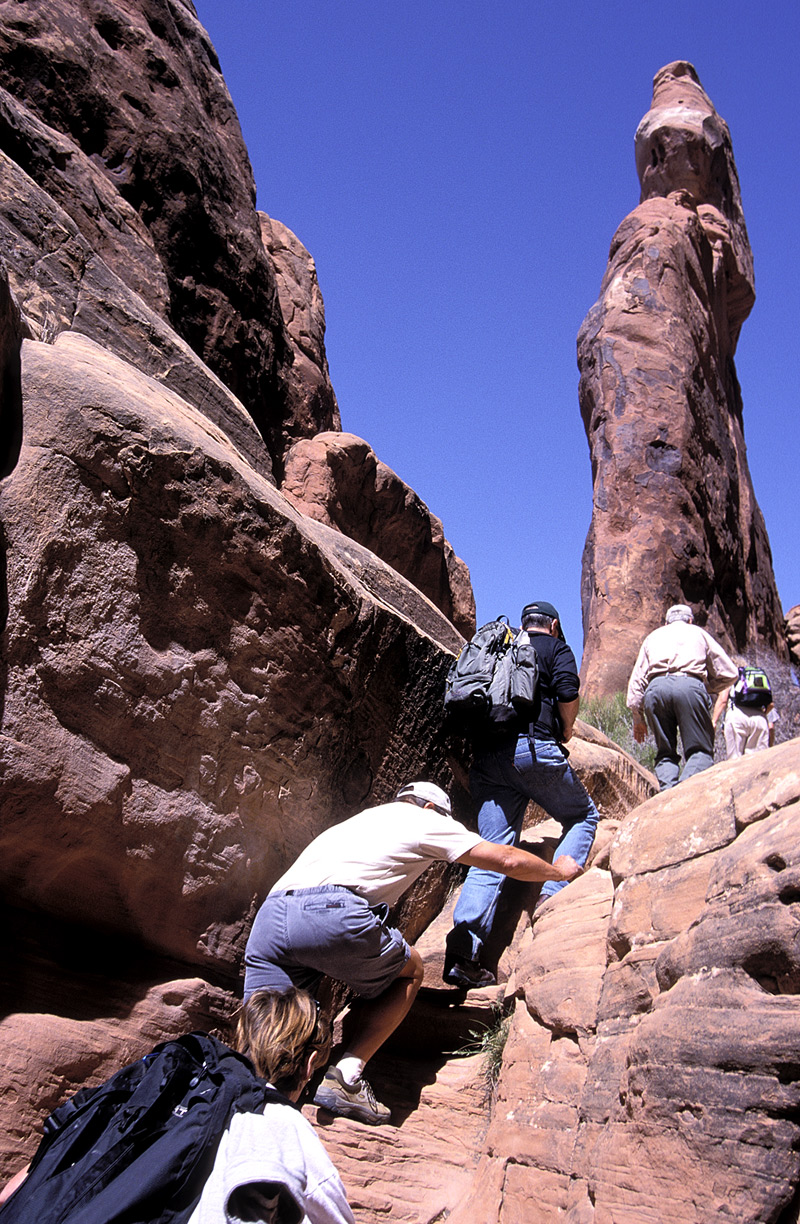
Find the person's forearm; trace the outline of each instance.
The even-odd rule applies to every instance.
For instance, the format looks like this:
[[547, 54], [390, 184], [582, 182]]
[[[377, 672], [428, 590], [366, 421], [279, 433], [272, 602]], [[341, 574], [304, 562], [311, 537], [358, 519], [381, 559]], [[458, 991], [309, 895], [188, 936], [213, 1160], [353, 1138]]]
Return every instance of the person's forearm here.
[[722, 691], [717, 695], [712, 714], [712, 722], [715, 728], [724, 711], [730, 691], [730, 686]]
[[0, 1190], [0, 1204], [5, 1203], [24, 1181], [28, 1173], [30, 1165], [28, 1164], [10, 1179]]
[[563, 729], [563, 741], [567, 742], [572, 736], [575, 722], [579, 709], [580, 702], [578, 697], [568, 702], [558, 702], [558, 707]]
[[571, 880], [582, 871], [576, 862], [566, 855], [562, 855], [552, 863], [514, 846], [505, 846], [501, 848], [507, 852], [508, 858], [505, 874], [513, 879], [528, 882], [543, 882], [549, 880], [561, 882]]
[[581, 872], [581, 868], [568, 856], [560, 856], [553, 864], [535, 855], [512, 845], [497, 844], [484, 841], [479, 843], [469, 852], [458, 859], [460, 863], [498, 872], [517, 880], [528, 882], [561, 881], [574, 879]]

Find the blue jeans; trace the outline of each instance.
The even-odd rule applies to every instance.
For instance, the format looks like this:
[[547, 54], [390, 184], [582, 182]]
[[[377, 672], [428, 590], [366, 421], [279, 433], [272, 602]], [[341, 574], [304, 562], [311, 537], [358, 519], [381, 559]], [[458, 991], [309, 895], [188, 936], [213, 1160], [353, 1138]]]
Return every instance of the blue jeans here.
[[[583, 867], [592, 846], [599, 812], [557, 743], [520, 736], [517, 743], [478, 757], [470, 773], [470, 784], [473, 797], [480, 805], [478, 820], [479, 833], [486, 840], [500, 844], [518, 844], [523, 819], [529, 800], [533, 800], [564, 827], [564, 834], [555, 851], [554, 858], [566, 853]], [[447, 938], [447, 953], [476, 961], [491, 930], [505, 876], [486, 869], [470, 867], [454, 912], [454, 926]], [[548, 898], [565, 886], [565, 882], [547, 881], [542, 888], [540, 896]]]

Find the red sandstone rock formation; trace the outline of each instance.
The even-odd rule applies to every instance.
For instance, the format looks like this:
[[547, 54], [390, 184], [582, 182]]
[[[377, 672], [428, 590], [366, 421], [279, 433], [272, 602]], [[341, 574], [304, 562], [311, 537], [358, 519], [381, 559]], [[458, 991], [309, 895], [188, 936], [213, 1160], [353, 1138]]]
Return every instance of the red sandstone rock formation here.
[[[278, 465], [287, 439], [297, 435], [294, 422], [286, 415], [283, 382], [291, 358], [281, 327], [274, 272], [260, 236], [252, 174], [236, 115], [212, 47], [189, 2], [122, 0], [102, 7], [79, 0], [31, 0], [23, 7], [7, 5], [0, 15], [0, 50], [3, 86], [17, 103], [8, 100], [3, 125], [2, 150], [69, 215], [95, 255], [183, 338], [249, 411]], [[44, 323], [47, 308], [60, 315], [64, 302], [50, 302], [46, 271], [40, 268], [36, 306]], [[323, 417], [316, 428], [334, 423]]]
[[610, 872], [593, 870], [544, 907], [519, 943], [514, 979], [518, 999], [499, 1088], [471, 1201], [448, 1217], [456, 1224], [495, 1222], [498, 1193], [509, 1219], [566, 1219], [570, 1224], [637, 1223], [645, 1219], [766, 1221], [789, 1218], [799, 1178], [797, 1102], [800, 1029], [798, 932], [800, 920], [800, 741], [721, 766], [641, 805], [623, 823], [611, 849]]
[[[168, 1034], [221, 1025], [231, 1009], [249, 916], [268, 885], [315, 832], [418, 771], [452, 785], [458, 811], [467, 814], [462, 763], [439, 734], [440, 685], [461, 636], [424, 595], [361, 543], [296, 508], [275, 488], [271, 459], [248, 410], [202, 360], [206, 341], [224, 367], [237, 307], [231, 287], [178, 285], [191, 316], [196, 293], [217, 321], [196, 349], [169, 324], [177, 268], [166, 265], [147, 219], [113, 184], [128, 172], [83, 144], [93, 112], [84, 95], [86, 55], [97, 53], [116, 84], [152, 67], [156, 99], [173, 71], [191, 96], [182, 56], [156, 63], [151, 38], [170, 46], [180, 25], [207, 72], [211, 53], [187, 3], [150, 0], [74, 20], [80, 42], [58, 50], [56, 35], [68, 9], [31, 2], [0, 11], [11, 74], [32, 84], [35, 106], [1, 95], [0, 236], [22, 315], [0, 276], [0, 424], [3, 428], [0, 701], [0, 862], [7, 946], [0, 972], [7, 1012], [0, 1021], [0, 1176], [14, 1172], [32, 1152], [40, 1119], [76, 1087], [97, 1082]], [[718, 769], [638, 808], [611, 845], [599, 837], [595, 869], [529, 921], [535, 890], [518, 894], [516, 938], [500, 955], [502, 987], [463, 999], [439, 985], [445, 910], [422, 941], [430, 987], [374, 1070], [376, 1088], [396, 1106], [396, 1127], [366, 1128], [342, 1120], [319, 1126], [343, 1173], [360, 1222], [537, 1219], [594, 1224], [658, 1216], [665, 1202], [676, 1219], [711, 1219], [727, 1208], [741, 1221], [775, 1219], [796, 1183], [796, 829], [799, 766], [796, 744]], [[269, 377], [309, 431], [327, 379], [311, 271], [301, 250], [272, 226], [279, 317]], [[649, 778], [598, 736], [584, 730], [571, 758], [615, 823], [649, 793]], [[483, 1100], [479, 1058], [452, 1057], [504, 992], [518, 1001], [495, 1109]], [[445, 873], [433, 873], [401, 907], [401, 924], [413, 940], [443, 902]], [[686, 1189], [712, 1180], [718, 1199], [687, 1206]], [[277, 415], [271, 436], [280, 471], [289, 417]], [[134, 86], [109, 105], [109, 131], [137, 97]], [[245, 349], [262, 325], [243, 308]], [[71, 121], [58, 131], [48, 91]], [[76, 79], [74, 114], [60, 72]], [[114, 67], [96, 40], [117, 43]], [[239, 240], [250, 254], [250, 221]]]
[[467, 566], [454, 552], [444, 535], [441, 521], [432, 514], [419, 496], [376, 456], [367, 442], [349, 433], [327, 432], [297, 442], [287, 454], [282, 492], [300, 511], [343, 532], [374, 552], [414, 583], [453, 623], [465, 638], [475, 633], [475, 604]]
[[[189, 403], [84, 337], [66, 331], [53, 345], [24, 341], [21, 388], [23, 442], [17, 462], [0, 487], [5, 559], [0, 752], [0, 874], [5, 904], [20, 912], [14, 928], [27, 933], [24, 910], [43, 914], [34, 956], [6, 960], [3, 994], [26, 1019], [12, 1022], [29, 1036], [29, 1085], [20, 1095], [19, 1054], [0, 1093], [16, 1118], [11, 1137], [32, 1142], [30, 1106], [51, 1107], [53, 1095], [38, 1086], [43, 1064], [53, 1055], [52, 1081], [63, 1089], [71, 1078], [50, 1047], [57, 1030], [106, 1053], [67, 1060], [76, 1077], [107, 1072], [115, 1032], [121, 1061], [174, 1023], [188, 1023], [233, 999], [249, 917], [272, 881], [318, 831], [416, 774], [436, 776], [455, 791], [440, 716], [444, 675], [461, 638], [447, 619], [398, 574], [352, 540], [296, 512], [267, 479], [252, 470], [224, 435]], [[120, 1023], [103, 1004], [77, 1015], [74, 992], [87, 971], [105, 978], [105, 993], [119, 996], [118, 976], [130, 981]], [[73, 932], [59, 975], [50, 970], [61, 927]], [[120, 957], [93, 951], [100, 935], [135, 951]], [[135, 952], [139, 968], [130, 976], [125, 965]], [[176, 960], [163, 978], [159, 957]], [[206, 983], [185, 985], [200, 972]]]
[[295, 433], [304, 437], [313, 435], [324, 421], [330, 422], [330, 428], [341, 429], [338, 405], [330, 380], [324, 341], [325, 333], [325, 310], [313, 258], [296, 236], [286, 226], [262, 213], [258, 214], [261, 237], [274, 269], [281, 313], [293, 359], [286, 376], [286, 391], [290, 406], [289, 414], [295, 423]]
[[[83, 0], [31, 1], [23, 8], [0, 9], [0, 129], [0, 243], [13, 289], [31, 333], [47, 341], [67, 328], [82, 332], [192, 403], [227, 434], [251, 466], [267, 477], [282, 478], [286, 450], [295, 440], [340, 427], [339, 409], [330, 381], [324, 344], [324, 309], [312, 257], [288, 228], [255, 210], [252, 176], [237, 120], [209, 39], [186, 0], [130, 0], [100, 8]], [[440, 567], [443, 548], [457, 589], [433, 598], [450, 616], [471, 600], [468, 575], [442, 536], [421, 568]], [[351, 533], [391, 562], [396, 553], [396, 516], [383, 547], [380, 524], [353, 521]], [[410, 506], [400, 529], [410, 535], [418, 529], [416, 506]], [[430, 533], [442, 535], [438, 520], [428, 514]]]
[[[709, 1224], [725, 1217], [749, 1224], [795, 1219], [800, 1170], [798, 1117], [800, 858], [800, 741], [719, 766], [670, 792], [650, 798], [623, 817], [616, 838], [587, 874], [534, 913], [536, 886], [518, 886], [519, 927], [500, 963], [503, 985], [463, 997], [437, 986], [448, 909], [420, 940], [427, 981], [395, 1040], [370, 1066], [378, 1091], [399, 1104], [394, 1124], [371, 1131], [306, 1110], [344, 1176], [359, 1224], [416, 1224], [446, 1218], [454, 1224], [552, 1224], [639, 1224], [645, 1220]], [[481, 1058], [453, 1056], [496, 1023], [498, 1004], [511, 1014], [497, 1091], [481, 1101]]]
[[[384, 1127], [367, 1138], [366, 1163], [358, 1161], [356, 1124], [339, 1121], [319, 1131], [345, 1178], [359, 1224], [446, 1219], [454, 1224], [552, 1224], [640, 1224], [644, 1220], [707, 1224], [728, 1218], [743, 1224], [795, 1219], [800, 1171], [798, 1114], [800, 1029], [798, 929], [800, 922], [800, 740], [724, 765], [643, 803], [625, 818], [610, 850], [610, 870], [595, 867], [536, 912], [534, 924], [524, 915], [507, 960], [510, 976], [503, 989], [469, 993], [464, 1016], [449, 992], [423, 989], [396, 1049], [379, 1061], [374, 1078], [383, 1092], [414, 1101], [401, 1111], [397, 1128]], [[454, 1065], [452, 1052], [495, 1021], [491, 1010], [504, 991], [511, 1018], [497, 1090], [480, 1117], [476, 1099], [480, 1069], [474, 1057]], [[424, 1146], [423, 1118], [432, 1139]]]
[[796, 605], [786, 614], [785, 623], [786, 638], [790, 654], [792, 658], [796, 663], [800, 663], [800, 605]]
[[599, 695], [624, 690], [642, 638], [661, 621], [669, 603], [686, 602], [729, 649], [745, 650], [762, 645], [784, 653], [782, 621], [766, 532], [747, 468], [740, 393], [733, 360], [739, 332], [754, 300], [752, 264], [728, 129], [702, 89], [692, 65], [676, 62], [655, 75], [652, 107], [636, 130], [636, 162], [642, 188], [641, 203], [623, 222], [614, 237], [600, 297], [584, 322], [578, 338], [581, 408], [591, 452], [594, 484], [593, 516], [584, 554], [582, 598], [585, 642], [582, 672], [584, 692]]
[[52, 346], [26, 341], [22, 349], [24, 443], [18, 464], [0, 489], [0, 509], [7, 552], [8, 615], [4, 643], [2, 875], [8, 898], [77, 921], [88, 917], [82, 879], [92, 880], [91, 920], [193, 963], [234, 966], [241, 949], [242, 922], [252, 903], [317, 830], [413, 773], [443, 768], [442, 747], [433, 748], [444, 672], [461, 639], [446, 619], [397, 574], [349, 539], [298, 514], [193, 407], [81, 336], [64, 332]]
[[[318, 831], [416, 774], [439, 778], [464, 812], [463, 763], [439, 730], [444, 675], [462, 639], [448, 619], [406, 579], [355, 540], [298, 512], [276, 488], [287, 442], [340, 422], [325, 360], [323, 307], [310, 257], [287, 229], [255, 213], [251, 177], [236, 119], [207, 38], [185, 0], [104, 5], [32, 2], [0, 9], [0, 234], [0, 631], [0, 873], [10, 945], [0, 973], [7, 1013], [0, 1037], [0, 1109], [3, 1171], [35, 1142], [34, 1125], [73, 1088], [95, 1082], [167, 1034], [217, 1024], [232, 1010], [247, 923], [270, 882]], [[404, 906], [404, 924], [415, 934], [441, 903], [445, 880], [435, 874]]]

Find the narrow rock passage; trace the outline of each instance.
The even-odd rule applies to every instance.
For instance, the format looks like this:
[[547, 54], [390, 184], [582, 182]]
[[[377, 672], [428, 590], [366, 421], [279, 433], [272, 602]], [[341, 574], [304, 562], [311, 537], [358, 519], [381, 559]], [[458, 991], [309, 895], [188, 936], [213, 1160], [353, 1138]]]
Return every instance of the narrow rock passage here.
[[372, 1128], [313, 1107], [304, 1108], [342, 1177], [358, 1224], [386, 1221], [408, 1224], [432, 1224], [445, 1219], [470, 1189], [490, 1118], [490, 1096], [484, 1077], [483, 1053], [461, 1054], [457, 1052], [476, 1042], [474, 1035], [493, 1023], [505, 992], [504, 985], [466, 994], [443, 985], [441, 977], [444, 938], [450, 924], [452, 902], [416, 943], [425, 964], [425, 982], [410, 1013], [386, 1047], [369, 1064], [367, 1075], [379, 1099], [392, 1108], [393, 1124]]

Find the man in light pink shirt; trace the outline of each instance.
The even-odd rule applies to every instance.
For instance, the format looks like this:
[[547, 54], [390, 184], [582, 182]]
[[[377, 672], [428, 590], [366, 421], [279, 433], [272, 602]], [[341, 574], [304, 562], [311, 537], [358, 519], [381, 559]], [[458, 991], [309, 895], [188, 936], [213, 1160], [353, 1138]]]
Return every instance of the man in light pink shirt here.
[[[656, 741], [655, 772], [662, 791], [713, 765], [714, 726], [710, 693], [723, 694], [738, 676], [738, 669], [723, 649], [706, 631], [695, 625], [692, 611], [687, 605], [675, 605], [667, 611], [664, 625], [653, 631], [644, 641], [629, 681], [627, 703], [634, 716], [634, 736], [638, 743], [645, 739], [648, 723]], [[679, 732], [685, 763], [682, 771], [677, 745]]]

